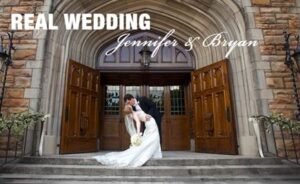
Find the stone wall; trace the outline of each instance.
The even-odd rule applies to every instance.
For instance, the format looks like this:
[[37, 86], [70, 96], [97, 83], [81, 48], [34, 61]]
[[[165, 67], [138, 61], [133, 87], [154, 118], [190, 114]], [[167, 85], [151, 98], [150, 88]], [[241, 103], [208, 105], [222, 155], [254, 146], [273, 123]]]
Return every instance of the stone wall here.
[[[29, 108], [36, 110], [38, 101], [36, 100], [39, 96], [39, 87], [40, 89], [39, 80], [40, 79], [37, 75], [37, 73], [41, 73], [41, 69], [37, 70], [40, 61], [37, 60], [36, 55], [39, 42], [39, 39], [33, 31], [16, 31], [14, 35], [14, 40], [13, 40], [15, 48], [16, 49], [13, 54], [13, 63], [11, 67], [9, 67], [8, 71], [5, 95], [3, 102], [3, 112], [14, 113], [25, 111]], [[43, 0], [0, 0], [0, 31], [1, 35], [5, 36], [5, 42], [7, 45], [7, 39], [6, 32], [10, 30], [10, 19], [11, 13], [28, 13], [39, 12], [44, 3]]]
[[[293, 117], [296, 109], [293, 96], [291, 73], [284, 63], [285, 59], [285, 52], [283, 48], [284, 39], [283, 35], [283, 31], [287, 31], [291, 33], [300, 33], [300, 1], [292, 0], [252, 0], [252, 5], [257, 8], [255, 14], [255, 24], [257, 28], [262, 30], [263, 38], [260, 47], [262, 62], [265, 62], [271, 67], [267, 70], [265, 70], [265, 81], [268, 88], [272, 90], [272, 95], [274, 97], [269, 99], [269, 109], [273, 112], [282, 113], [291, 118]], [[292, 48], [296, 47], [295, 39], [292, 43]], [[298, 86], [300, 87], [300, 76], [299, 74]]]
[[[294, 118], [297, 110], [293, 93], [293, 87], [291, 72], [284, 63], [285, 59], [285, 52], [283, 48], [284, 40], [283, 31], [285, 31], [296, 34], [300, 33], [300, 0], [252, 0], [252, 4], [255, 9], [254, 19], [256, 28], [261, 29], [263, 35], [263, 39], [260, 46], [261, 60], [266, 66], [268, 66], [264, 72], [266, 86], [270, 91], [268, 101], [269, 111], [276, 113], [281, 113], [290, 118]], [[279, 131], [275, 133], [275, 139], [279, 156], [285, 157], [285, 154], [282, 136]], [[291, 136], [285, 131], [284, 136], [288, 156], [292, 158], [295, 157]], [[300, 150], [299, 135], [295, 135], [295, 139], [296, 149]], [[296, 49], [296, 43], [295, 38], [291, 38], [291, 47]], [[296, 74], [298, 89], [300, 86], [300, 74]], [[297, 151], [299, 155], [300, 151]]]
[[[43, 54], [43, 40], [45, 40], [45, 35], [41, 34], [41, 32], [27, 31], [15, 31], [13, 42], [16, 50], [13, 53], [13, 64], [9, 67], [5, 89], [5, 97], [4, 95], [2, 110], [3, 114], [23, 112], [30, 109], [36, 111], [38, 110], [39, 97], [41, 86], [40, 88]], [[11, 13], [38, 13], [45, 11], [44, 0], [0, 0], [0, 35], [4, 37], [5, 41], [3, 45], [7, 45], [8, 41], [6, 32], [10, 31], [10, 19]], [[4, 134], [0, 138], [0, 157], [3, 156], [6, 146], [7, 138]], [[14, 138], [12, 138], [9, 150], [9, 155], [14, 155], [15, 143]], [[32, 136], [32, 131], [30, 128], [29, 132], [28, 137]], [[27, 142], [30, 148], [31, 142]], [[1, 72], [0, 77], [4, 77], [3, 76]], [[2, 85], [1, 81], [0, 85]]]

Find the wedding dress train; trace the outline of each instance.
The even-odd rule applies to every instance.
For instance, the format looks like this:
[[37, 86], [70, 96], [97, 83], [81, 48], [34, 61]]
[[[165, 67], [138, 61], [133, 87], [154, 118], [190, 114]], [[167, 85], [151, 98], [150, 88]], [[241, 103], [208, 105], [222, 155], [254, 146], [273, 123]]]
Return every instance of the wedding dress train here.
[[[149, 159], [154, 158], [162, 158], [162, 155], [159, 134], [158, 129], [155, 121], [153, 117], [149, 121], [145, 122], [145, 126], [146, 126], [144, 133], [141, 139], [142, 143], [138, 146], [132, 146], [126, 150], [125, 151], [117, 152], [112, 152], [104, 155], [96, 156], [92, 157], [94, 158], [99, 162], [104, 165], [109, 165], [117, 167], [122, 167], [127, 166], [136, 167], [144, 165]], [[133, 134], [133, 130], [128, 133]]]

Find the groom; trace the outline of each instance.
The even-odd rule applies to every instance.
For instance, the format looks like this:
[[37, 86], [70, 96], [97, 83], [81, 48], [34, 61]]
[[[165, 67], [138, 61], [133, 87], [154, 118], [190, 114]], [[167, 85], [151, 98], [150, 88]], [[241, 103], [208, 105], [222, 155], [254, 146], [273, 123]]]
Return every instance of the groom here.
[[[161, 131], [161, 121], [162, 115], [158, 109], [156, 107], [155, 103], [150, 99], [144, 96], [140, 97], [138, 97], [138, 99], [135, 99], [132, 94], [126, 94], [124, 97], [124, 101], [132, 105], [134, 111], [141, 109], [147, 114], [148, 114], [154, 118], [156, 122], [158, 129], [160, 137], [160, 141], [162, 142]], [[151, 117], [146, 117], [147, 122], [150, 118]], [[139, 103], [138, 105], [137, 100], [139, 101]]]

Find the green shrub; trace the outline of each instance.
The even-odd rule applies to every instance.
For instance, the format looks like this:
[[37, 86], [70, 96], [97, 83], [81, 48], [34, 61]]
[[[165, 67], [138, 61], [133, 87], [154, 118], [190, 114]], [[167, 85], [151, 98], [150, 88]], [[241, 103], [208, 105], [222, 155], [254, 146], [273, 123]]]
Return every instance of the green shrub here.
[[0, 134], [6, 130], [10, 130], [13, 135], [17, 137], [21, 136], [23, 135], [26, 128], [38, 122], [43, 121], [48, 117], [50, 116], [43, 113], [37, 112], [22, 112], [24, 113], [19, 113], [8, 115], [9, 116], [0, 117]]
[[267, 116], [265, 115], [260, 115], [252, 116], [250, 117], [259, 121], [257, 122], [263, 123], [266, 127], [267, 131], [270, 132], [272, 128], [273, 125], [276, 125], [282, 128], [283, 130], [292, 131], [295, 133], [300, 134], [300, 122], [296, 120], [292, 120], [283, 116], [282, 114], [272, 114]]

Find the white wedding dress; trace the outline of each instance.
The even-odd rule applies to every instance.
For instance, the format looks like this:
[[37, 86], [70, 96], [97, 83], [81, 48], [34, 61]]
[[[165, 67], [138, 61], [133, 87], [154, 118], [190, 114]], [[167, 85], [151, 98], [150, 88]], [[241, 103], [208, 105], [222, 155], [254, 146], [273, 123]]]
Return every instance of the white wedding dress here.
[[[143, 135], [141, 139], [142, 143], [138, 146], [131, 146], [126, 150], [119, 152], [113, 152], [103, 155], [92, 157], [99, 162], [104, 165], [108, 165], [116, 167], [126, 167], [124, 166], [136, 167], [144, 165], [146, 162], [152, 158], [162, 158], [162, 154], [158, 129], [154, 118], [151, 118], [149, 121], [145, 122], [145, 130]], [[129, 116], [125, 117], [125, 121], [128, 133], [132, 136], [136, 133], [133, 123], [133, 121]], [[140, 112], [143, 113], [145, 112]]]

